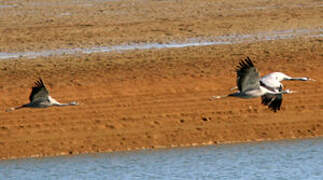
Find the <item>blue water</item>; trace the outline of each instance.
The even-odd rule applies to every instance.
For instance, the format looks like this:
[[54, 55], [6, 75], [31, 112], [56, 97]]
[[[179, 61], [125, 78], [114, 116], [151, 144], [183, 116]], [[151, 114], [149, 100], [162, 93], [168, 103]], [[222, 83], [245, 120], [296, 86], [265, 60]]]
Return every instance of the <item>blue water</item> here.
[[102, 153], [87, 155], [67, 156], [47, 158], [36, 158], [16, 160], [6, 160], [0, 161], [0, 179], [64, 179], [68, 180], [77, 179], [136, 179], [140, 180], [163, 179], [167, 180], [188, 179], [230, 179], [266, 180], [279, 179], [283, 180], [288, 179], [312, 179], [323, 180], [323, 139], [300, 140], [241, 144], [207, 146], [205, 147], [183, 148], [168, 149], [158, 150], [147, 150], [128, 152]]

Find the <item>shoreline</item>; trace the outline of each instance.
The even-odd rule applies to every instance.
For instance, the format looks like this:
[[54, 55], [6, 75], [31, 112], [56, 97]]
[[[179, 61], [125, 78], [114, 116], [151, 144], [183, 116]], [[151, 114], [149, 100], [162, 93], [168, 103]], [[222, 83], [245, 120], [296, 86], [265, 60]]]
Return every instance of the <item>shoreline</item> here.
[[125, 152], [143, 151], [148, 150], [164, 150], [176, 148], [188, 148], [210, 146], [221, 145], [225, 145], [229, 144], [231, 145], [249, 143], [273, 142], [288, 141], [306, 140], [313, 139], [319, 139], [323, 137], [323, 136], [316, 136], [312, 137], [308, 136], [308, 137], [291, 138], [277, 139], [267, 139], [249, 140], [245, 141], [225, 142], [218, 143], [208, 142], [199, 144], [197, 143], [186, 144], [174, 145], [167, 146], [151, 147], [145, 147], [130, 149], [119, 150], [115, 151], [111, 150], [106, 151], [86, 152], [76, 153], [62, 152], [57, 154], [47, 155], [41, 155], [39, 154], [31, 155], [24, 157], [25, 156], [14, 157], [4, 158], [0, 159], [0, 161], [3, 160], [3, 161], [8, 160], [24, 160], [36, 158], [53, 158], [63, 156], [68, 156], [89, 155], [94, 155], [97, 153], [104, 153]]

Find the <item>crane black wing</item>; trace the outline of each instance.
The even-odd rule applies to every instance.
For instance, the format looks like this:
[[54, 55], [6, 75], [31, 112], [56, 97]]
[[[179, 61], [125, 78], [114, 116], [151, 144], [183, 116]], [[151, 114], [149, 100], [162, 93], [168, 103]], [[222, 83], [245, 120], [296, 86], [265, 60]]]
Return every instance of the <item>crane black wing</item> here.
[[283, 97], [282, 99], [282, 94], [266, 94], [261, 97], [262, 101], [262, 105], [263, 104], [269, 107], [272, 111], [276, 112], [281, 109], [280, 108], [282, 103]]
[[247, 57], [244, 61], [240, 61], [239, 66], [238, 65], [236, 70], [237, 74], [237, 85], [240, 92], [241, 92], [245, 91], [249, 89], [255, 89], [259, 88], [259, 84], [260, 77], [258, 72], [253, 63], [249, 57]]
[[39, 99], [47, 99], [49, 94], [49, 93], [44, 84], [41, 78], [39, 78], [39, 80], [35, 82], [34, 86], [32, 87], [32, 91], [29, 97], [29, 99], [31, 102], [36, 100]]

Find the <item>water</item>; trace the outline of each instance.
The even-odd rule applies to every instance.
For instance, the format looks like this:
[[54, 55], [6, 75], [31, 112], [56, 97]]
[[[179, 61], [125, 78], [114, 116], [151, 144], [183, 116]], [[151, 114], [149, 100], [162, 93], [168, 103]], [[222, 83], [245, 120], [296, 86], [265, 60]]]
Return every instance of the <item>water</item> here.
[[17, 6], [15, 5], [1, 5], [0, 3], [0, 9], [3, 8], [9, 8]]
[[81, 54], [104, 53], [114, 52], [116, 51], [120, 52], [132, 50], [160, 49], [167, 48], [180, 48], [194, 46], [224, 45], [230, 44], [245, 43], [249, 43], [263, 41], [289, 39], [300, 37], [313, 38], [321, 38], [323, 34], [323, 28], [316, 29], [304, 29], [286, 30], [267, 32], [260, 33], [254, 34], [234, 34], [222, 36], [208, 37], [202, 37], [192, 38], [188, 39], [184, 42], [158, 43], [133, 43], [121, 45], [109, 46], [104, 46], [88, 48], [75, 48], [65, 49], [47, 50], [39, 51], [17, 52], [0, 52], [0, 59], [6, 59], [29, 58], [46, 57], [53, 56], [74, 55]]
[[0, 161], [0, 179], [64, 179], [68, 180], [75, 179], [136, 179], [144, 180], [159, 179], [171, 180], [184, 179], [246, 179], [250, 180], [254, 179], [258, 180], [285, 179], [311, 179], [323, 180], [323, 138], [318, 139], [286, 141], [222, 145], [188, 148], [181, 148], [157, 150], [147, 150], [128, 152], [102, 153], [87, 155], [67, 156], [47, 158], [36, 158], [16, 160], [6, 160]]

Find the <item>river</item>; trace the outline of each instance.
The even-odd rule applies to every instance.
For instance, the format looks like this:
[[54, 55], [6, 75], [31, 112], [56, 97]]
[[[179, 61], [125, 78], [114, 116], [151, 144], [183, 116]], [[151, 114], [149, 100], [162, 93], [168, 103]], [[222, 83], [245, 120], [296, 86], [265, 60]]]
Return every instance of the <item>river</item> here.
[[102, 153], [81, 155], [41, 158], [35, 158], [11, 160], [4, 160], [0, 161], [0, 179], [64, 179], [68, 180], [75, 179], [138, 179], [142, 180], [161, 179], [169, 180], [186, 179], [258, 179], [256, 180], [265, 179], [315, 179], [319, 180], [323, 179], [323, 138], [316, 139], [282, 141], [272, 142], [229, 144], [187, 148], [181, 148], [154, 150], [147, 150], [124, 152]]

